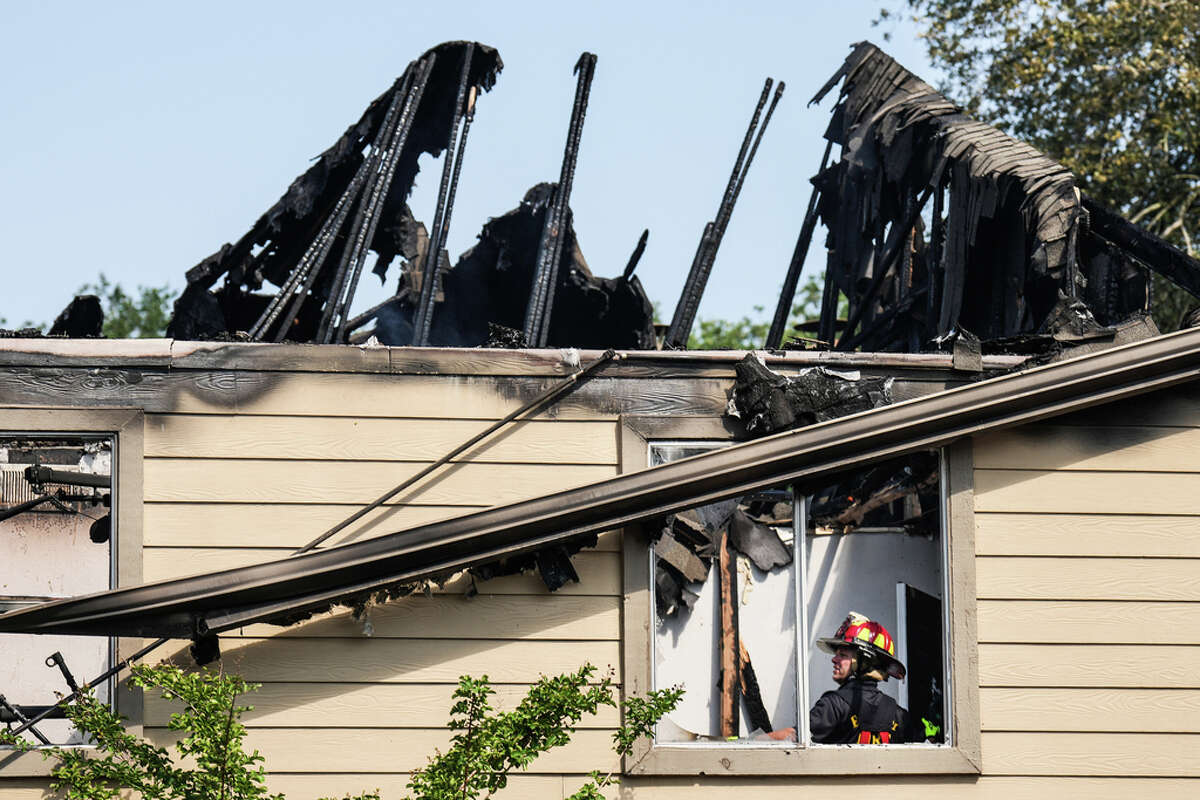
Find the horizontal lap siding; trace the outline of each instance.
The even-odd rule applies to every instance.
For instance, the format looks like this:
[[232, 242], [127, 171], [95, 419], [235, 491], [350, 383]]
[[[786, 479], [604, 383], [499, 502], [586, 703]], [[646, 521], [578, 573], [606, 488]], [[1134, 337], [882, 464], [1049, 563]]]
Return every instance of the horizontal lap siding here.
[[1192, 797], [1200, 790], [1200, 779], [993, 776], [977, 777], [841, 777], [805, 778], [801, 781], [785, 778], [726, 778], [706, 776], [694, 777], [626, 778], [621, 783], [623, 800], [695, 800], [699, 798], [752, 798], [756, 800], [795, 800], [799, 797], [882, 797], [888, 800], [927, 800], [945, 798], [972, 800], [1046, 800], [1050, 798], [1101, 800], [1132, 800], [1136, 798], [1165, 797], [1179, 798]]
[[[497, 687], [496, 704], [510, 709], [539, 676], [575, 670], [587, 661], [598, 667], [598, 677], [619, 666], [620, 594], [620, 539], [612, 532], [573, 559], [581, 580], [550, 594], [535, 573], [474, 582], [464, 575], [420, 594], [371, 608], [362, 620], [342, 608], [287, 629], [258, 624], [221, 636], [223, 667], [263, 686], [248, 698], [249, 745], [263, 751], [274, 788], [301, 799], [381, 787], [386, 798], [402, 797], [409, 774], [449, 740], [445, 725], [458, 676], [487, 674]], [[267, 376], [226, 405], [203, 397], [182, 398], [171, 411], [146, 415], [144, 572], [147, 582], [280, 559], [538, 394], [555, 379], [305, 374]], [[333, 544], [359, 540], [615, 476], [618, 462], [616, 415], [578, 397], [529, 421], [512, 424], [333, 538]], [[539, 760], [498, 797], [562, 798], [583, 781], [572, 777], [610, 764], [609, 735], [618, 718], [607, 708], [582, 722], [572, 745]], [[148, 737], [166, 742], [173, 704], [148, 694], [144, 713]], [[682, 410], [691, 401], [684, 391], [642, 401]], [[171, 658], [187, 664], [186, 645], [180, 642]]]
[[1087, 786], [1087, 797], [1157, 795], [1169, 785], [1188, 796], [1200, 787], [1200, 678], [1200, 418], [1191, 388], [979, 438], [974, 443], [980, 694], [985, 775], [1005, 775], [1016, 787], [1043, 785], [1047, 794], [1072, 795], [1071, 786]]

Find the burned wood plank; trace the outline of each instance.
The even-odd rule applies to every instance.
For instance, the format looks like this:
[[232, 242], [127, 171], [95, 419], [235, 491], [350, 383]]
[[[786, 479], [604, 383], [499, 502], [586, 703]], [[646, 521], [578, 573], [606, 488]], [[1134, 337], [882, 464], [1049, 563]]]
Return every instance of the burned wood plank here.
[[764, 86], [741, 145], [740, 149], [715, 218], [706, 224], [665, 337], [664, 348], [685, 349], [705, 287], [731, 215], [764, 132], [785, 88], [781, 80], [761, 125], [759, 119], [773, 84], [773, 79], [768, 77], [764, 82]]
[[576, 64], [577, 85], [559, 179], [554, 189], [553, 197], [544, 219], [535, 259], [535, 269], [525, 314], [523, 330], [526, 340], [536, 347], [544, 347], [547, 343], [565, 238], [565, 231], [569, 210], [568, 204], [576, 167], [580, 139], [596, 62], [596, 55], [584, 51]]
[[1089, 214], [1091, 231], [1125, 250], [1151, 269], [1167, 278], [1196, 297], [1200, 297], [1200, 262], [1159, 237], [1129, 222], [1084, 194], [1083, 206]]
[[737, 574], [736, 559], [731, 550], [728, 531], [721, 531], [718, 535], [718, 579], [720, 635], [719, 644], [720, 677], [719, 682], [719, 709], [720, 735], [725, 738], [739, 736], [741, 679], [740, 640], [738, 629]]
[[774, 729], [762, 698], [761, 690], [747, 650], [744, 643], [739, 641], [740, 690], [746, 707], [747, 715], [753, 728], [768, 733]]

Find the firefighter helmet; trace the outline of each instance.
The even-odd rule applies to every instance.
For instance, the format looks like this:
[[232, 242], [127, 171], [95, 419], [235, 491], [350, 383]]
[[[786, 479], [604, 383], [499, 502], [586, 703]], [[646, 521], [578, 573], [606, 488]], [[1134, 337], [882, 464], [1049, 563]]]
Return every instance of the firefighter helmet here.
[[860, 672], [869, 671], [871, 663], [878, 664], [886, 674], [899, 679], [904, 679], [906, 672], [904, 665], [896, 658], [895, 644], [891, 635], [883, 625], [853, 611], [847, 616], [833, 637], [817, 639], [817, 644], [821, 649], [834, 654], [841, 647], [851, 647], [867, 658], [860, 659]]

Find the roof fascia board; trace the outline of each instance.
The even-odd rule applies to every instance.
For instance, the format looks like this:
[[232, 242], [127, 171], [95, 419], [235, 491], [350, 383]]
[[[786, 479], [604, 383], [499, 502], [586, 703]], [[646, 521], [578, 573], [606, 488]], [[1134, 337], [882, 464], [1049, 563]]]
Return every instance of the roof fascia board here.
[[[88, 339], [12, 339], [0, 339], [0, 367], [12, 366], [61, 367], [162, 367], [178, 370], [233, 370], [444, 375], [566, 375], [575, 371], [579, 362], [586, 363], [600, 356], [603, 350], [577, 350], [577, 359], [560, 349], [514, 350], [451, 348], [377, 347], [286, 343], [192, 342], [168, 339], [124, 340]], [[951, 354], [849, 353], [822, 351], [756, 351], [770, 367], [781, 369], [820, 366], [843, 369], [884, 368], [945, 371], [953, 368]], [[720, 351], [619, 351], [620, 360], [605, 369], [614, 374], [652, 369], [681, 370], [709, 368], [726, 369], [732, 375], [734, 365], [752, 350]], [[984, 356], [984, 369], [1010, 369], [1023, 363], [1025, 356]]]

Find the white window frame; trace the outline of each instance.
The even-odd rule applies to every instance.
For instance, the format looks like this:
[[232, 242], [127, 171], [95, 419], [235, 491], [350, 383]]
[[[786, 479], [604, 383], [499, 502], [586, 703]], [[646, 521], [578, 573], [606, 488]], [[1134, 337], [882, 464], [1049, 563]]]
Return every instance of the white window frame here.
[[[946, 447], [942, 464], [943, 520], [947, 553], [943, 575], [949, 642], [945, 651], [947, 683], [946, 723], [952, 739], [947, 745], [808, 745], [769, 743], [713, 744], [641, 742], [623, 764], [628, 775], [729, 775], [981, 774], [982, 766], [980, 737], [975, 580], [972, 460], [969, 440]], [[625, 693], [638, 696], [653, 688], [654, 613], [648, 531], [637, 525], [623, 529], [624, 570], [622, 652]], [[649, 443], [734, 441], [723, 420], [713, 417], [655, 417], [630, 415], [621, 417], [621, 472], [631, 472], [648, 467]], [[807, 703], [807, 676], [800, 675], [801, 693]], [[799, 723], [806, 726], [808, 708], [801, 706]], [[806, 641], [806, 631], [801, 627], [798, 642]]]
[[[109, 436], [112, 441], [112, 514], [111, 565], [117, 587], [142, 583], [144, 414], [140, 409], [35, 408], [7, 406], [0, 408], [0, 430], [5, 436], [30, 434], [50, 438], [80, 436], [88, 437]], [[0, 775], [7, 777], [39, 777], [49, 775], [54, 763], [43, 758], [40, 753], [0, 749]], [[126, 730], [140, 737], [143, 731], [142, 691], [129, 687], [127, 681], [118, 680], [114, 685], [112, 697], [117, 713], [127, 718]], [[111, 652], [114, 664], [144, 645], [143, 640], [136, 638], [118, 638]], [[80, 684], [93, 679], [95, 675], [75, 675]], [[31, 669], [46, 668], [40, 664], [33, 664]]]

